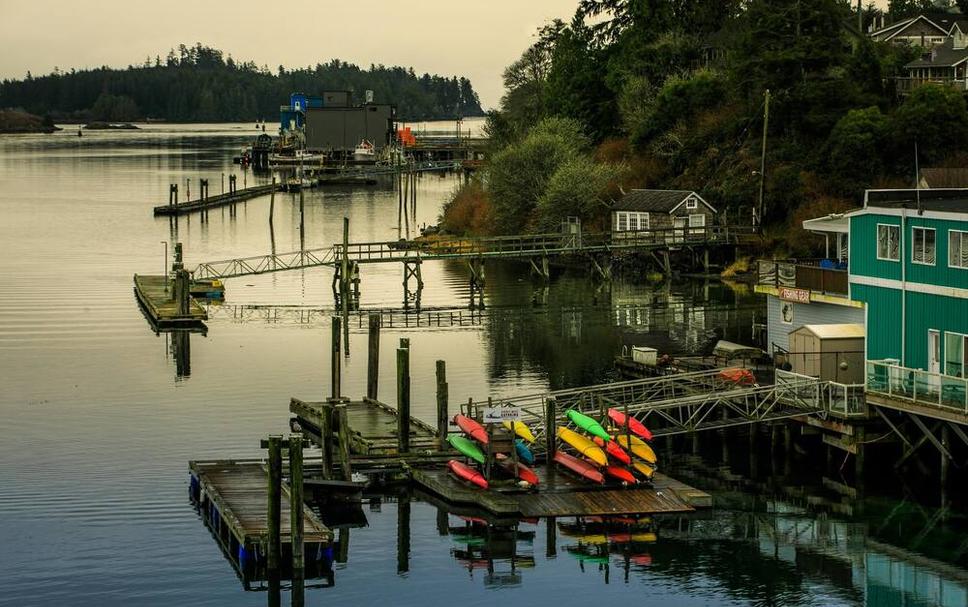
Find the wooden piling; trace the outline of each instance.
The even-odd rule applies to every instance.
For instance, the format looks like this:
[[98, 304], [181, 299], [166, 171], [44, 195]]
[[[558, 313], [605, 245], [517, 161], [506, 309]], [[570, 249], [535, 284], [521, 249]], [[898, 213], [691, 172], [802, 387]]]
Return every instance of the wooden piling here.
[[545, 417], [545, 433], [547, 457], [549, 467], [552, 466], [552, 462], [556, 449], [556, 426], [557, 422], [556, 415], [556, 404], [554, 398], [550, 398], [546, 400]]
[[[400, 346], [397, 350], [397, 394], [398, 450], [402, 454], [410, 451], [410, 374], [409, 367], [410, 363], [409, 348]], [[403, 346], [403, 339], [400, 344]]]
[[332, 316], [331, 350], [331, 400], [335, 402], [339, 400], [341, 396], [341, 352], [340, 343], [342, 336], [341, 324], [342, 320], [340, 316]]
[[338, 405], [333, 409], [336, 415], [338, 430], [338, 448], [341, 472], [344, 480], [349, 481], [352, 477], [352, 473], [350, 459], [350, 451], [349, 440], [350, 428], [345, 405]]
[[409, 569], [410, 535], [411, 504], [409, 495], [400, 495], [397, 506], [398, 510], [397, 541], [397, 570], [398, 574], [407, 573]]
[[322, 474], [324, 479], [329, 479], [331, 476], [333, 458], [334, 427], [333, 410], [332, 404], [327, 403], [320, 404], [321, 413], [320, 418], [321, 460]]
[[546, 526], [546, 555], [549, 559], [555, 557], [557, 553], [557, 530], [556, 517], [549, 517], [545, 520]]
[[369, 314], [369, 321], [368, 360], [367, 371], [367, 398], [374, 400], [378, 399], [380, 339], [380, 330], [381, 320], [379, 314]]
[[442, 451], [446, 451], [449, 421], [448, 416], [448, 386], [446, 378], [446, 362], [443, 360], [436, 360], [436, 387], [437, 419], [438, 448]]
[[267, 509], [268, 551], [268, 560], [267, 565], [270, 570], [275, 571], [279, 570], [281, 547], [281, 512], [282, 448], [282, 436], [275, 435], [268, 438], [268, 476]]
[[272, 177], [272, 183], [273, 187], [270, 192], [270, 199], [269, 220], [270, 228], [273, 224], [274, 216], [274, 200], [276, 177]]
[[290, 524], [293, 578], [303, 578], [304, 562], [304, 524], [303, 509], [304, 505], [303, 468], [303, 439], [301, 434], [297, 433], [290, 436], [288, 444], [290, 479], [289, 477]]

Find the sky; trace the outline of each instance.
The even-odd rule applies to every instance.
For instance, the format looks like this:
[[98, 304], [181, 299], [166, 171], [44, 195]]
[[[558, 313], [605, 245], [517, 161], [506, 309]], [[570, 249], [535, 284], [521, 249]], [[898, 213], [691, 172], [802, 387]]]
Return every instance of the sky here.
[[245, 0], [167, 0], [163, 2], [139, 0], [35, 0], [0, 0], [0, 78], [23, 78], [28, 70], [35, 75], [50, 73], [56, 67], [65, 70], [102, 66], [122, 67], [143, 63], [146, 57], [165, 56], [170, 48], [197, 42], [223, 50], [237, 59], [255, 61], [258, 65], [300, 67], [337, 58], [366, 67], [372, 64], [412, 66], [417, 73], [468, 76], [486, 108], [498, 106], [502, 91], [501, 73], [534, 39], [535, 30], [556, 16], [568, 21], [574, 13], [578, 0], [368, 0], [364, 1], [290, 0], [272, 2]]

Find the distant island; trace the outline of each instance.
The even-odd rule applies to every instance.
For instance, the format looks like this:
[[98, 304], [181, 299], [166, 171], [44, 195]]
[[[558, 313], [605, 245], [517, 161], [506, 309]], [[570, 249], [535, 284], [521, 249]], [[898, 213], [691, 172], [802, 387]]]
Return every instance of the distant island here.
[[55, 126], [49, 117], [42, 117], [22, 111], [8, 109], [6, 110], [0, 110], [0, 134], [52, 133], [61, 129]]
[[96, 121], [88, 123], [84, 127], [85, 130], [138, 130], [138, 127], [130, 123], [113, 123], [101, 121]]
[[278, 117], [280, 105], [287, 102], [291, 92], [318, 94], [325, 90], [351, 90], [355, 102], [362, 102], [366, 91], [373, 91], [376, 102], [396, 104], [398, 116], [413, 120], [449, 119], [484, 115], [478, 96], [467, 77], [419, 74], [412, 68], [371, 65], [365, 68], [335, 59], [309, 67], [289, 70], [282, 65], [273, 70], [250, 61], [240, 62], [218, 50], [197, 43], [190, 47], [181, 45], [163, 57], [147, 58], [142, 64], [120, 69], [104, 67], [92, 69], [61, 71], [38, 77], [28, 73], [24, 79], [0, 81], [0, 107], [15, 107], [60, 122], [85, 123], [91, 122], [122, 123], [150, 119], [177, 122], [200, 122], [273, 121]]

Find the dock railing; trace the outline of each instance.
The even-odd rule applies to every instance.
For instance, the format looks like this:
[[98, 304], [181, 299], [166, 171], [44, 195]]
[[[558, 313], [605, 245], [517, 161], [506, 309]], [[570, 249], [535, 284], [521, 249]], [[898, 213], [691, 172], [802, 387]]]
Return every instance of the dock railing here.
[[935, 408], [946, 411], [968, 415], [968, 379], [901, 366], [893, 361], [883, 361], [869, 360], [866, 364], [866, 387], [867, 393]]
[[758, 284], [779, 288], [782, 287], [802, 289], [821, 294], [848, 295], [848, 272], [844, 264], [831, 260], [798, 259], [796, 260], [761, 260], [757, 261], [758, 277]]
[[[800, 401], [812, 404], [814, 408], [832, 413], [842, 417], [856, 417], [866, 415], [865, 391], [865, 384], [845, 384], [832, 381], [819, 380], [815, 377], [784, 370], [778, 368], [775, 373], [775, 382], [777, 386], [785, 386], [787, 390], [794, 391]], [[811, 384], [810, 380], [816, 383]]]

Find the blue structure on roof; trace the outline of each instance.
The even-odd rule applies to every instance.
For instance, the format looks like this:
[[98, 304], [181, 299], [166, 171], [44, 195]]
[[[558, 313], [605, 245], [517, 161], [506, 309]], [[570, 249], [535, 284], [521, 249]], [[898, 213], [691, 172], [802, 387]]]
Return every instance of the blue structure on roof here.
[[325, 91], [321, 96], [314, 96], [299, 92], [291, 92], [289, 104], [280, 107], [280, 129], [284, 131], [305, 128], [305, 112], [309, 109], [317, 109], [327, 107], [349, 107], [350, 93], [346, 91]]

